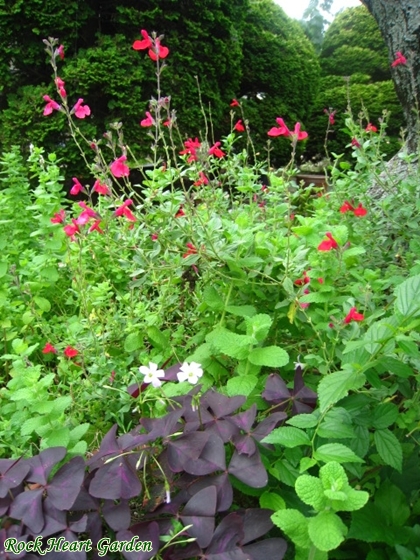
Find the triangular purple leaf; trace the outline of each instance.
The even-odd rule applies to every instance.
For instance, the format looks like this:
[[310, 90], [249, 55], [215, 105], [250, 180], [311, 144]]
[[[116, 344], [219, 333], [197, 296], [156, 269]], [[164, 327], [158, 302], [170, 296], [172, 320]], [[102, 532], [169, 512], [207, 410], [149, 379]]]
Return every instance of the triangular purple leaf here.
[[85, 462], [82, 457], [76, 456], [60, 468], [58, 472], [54, 476], [52, 481], [47, 486], [48, 495], [54, 506], [61, 510], [70, 510], [77, 498], [82, 486], [85, 475]]
[[252, 488], [263, 488], [268, 483], [268, 476], [266, 470], [261, 461], [258, 449], [253, 456], [249, 457], [245, 455], [241, 455], [235, 450], [228, 468], [228, 472]]
[[244, 536], [242, 518], [236, 513], [231, 513], [223, 518], [223, 519], [215, 530], [212, 541], [206, 551], [207, 555], [225, 552], [236, 548], [238, 544], [243, 540]]
[[151, 439], [166, 437], [173, 434], [176, 430], [177, 424], [183, 413], [183, 409], [178, 409], [167, 414], [164, 417], [160, 418], [151, 419], [147, 418], [142, 418], [141, 423], [147, 431]]
[[117, 455], [120, 451], [116, 438], [116, 434], [118, 426], [115, 424], [106, 434], [103, 438], [99, 450], [94, 455], [87, 463], [87, 465], [93, 468], [98, 467], [105, 462], [105, 460], [114, 455]]
[[262, 439], [267, 435], [281, 422], [287, 418], [287, 414], [283, 412], [277, 412], [272, 414], [271, 414], [262, 421], [256, 426], [252, 432], [253, 437], [258, 441]]
[[152, 542], [152, 551], [150, 552], [141, 551], [137, 552], [122, 552], [123, 556], [128, 560], [148, 560], [156, 555], [156, 551], [158, 551], [160, 546], [159, 539], [160, 534], [159, 525], [155, 522], [151, 522], [149, 523], [139, 523], [132, 526], [129, 530], [119, 531], [116, 536], [118, 541], [123, 541], [121, 540], [130, 541], [135, 536], [139, 537], [138, 541], [148, 542]]
[[243, 545], [255, 540], [265, 535], [273, 527], [273, 523], [271, 520], [272, 511], [268, 509], [250, 508], [243, 511], [237, 512], [237, 513], [241, 514], [243, 521], [244, 537], [241, 543]]
[[251, 558], [254, 560], [267, 560], [269, 559], [282, 560], [287, 550], [287, 545], [286, 541], [280, 538], [270, 538], [243, 547], [243, 551]]
[[[69, 550], [65, 551], [52, 551], [45, 554], [42, 558], [49, 560], [86, 560], [86, 552], [82, 550], [83, 551], [72, 551]], [[69, 529], [56, 536], [58, 537], [63, 536], [67, 542], [73, 543], [74, 542], [78, 542], [77, 536], [71, 531]]]
[[31, 467], [27, 478], [27, 480], [31, 482], [40, 484], [45, 486], [47, 483], [49, 475], [54, 466], [58, 463], [65, 457], [67, 450], [65, 447], [54, 447], [46, 449], [39, 454], [27, 460], [29, 461]]
[[255, 402], [248, 410], [242, 412], [230, 417], [229, 420], [235, 424], [239, 428], [247, 433], [251, 431], [252, 426], [254, 423], [256, 417], [257, 409]]
[[184, 469], [187, 473], [200, 476], [210, 474], [217, 471], [226, 469], [226, 462], [225, 449], [222, 439], [216, 434], [210, 433], [209, 438], [198, 460], [189, 462], [184, 465]]
[[246, 400], [246, 397], [242, 396], [228, 397], [217, 392], [213, 389], [211, 389], [203, 396], [201, 400], [201, 404], [207, 408], [210, 408], [213, 413], [215, 417], [219, 418], [224, 417], [230, 414], [242, 406]]
[[264, 392], [262, 394], [263, 398], [270, 403], [280, 403], [286, 401], [290, 399], [290, 392], [285, 383], [277, 374], [270, 374], [267, 379]]
[[44, 490], [42, 487], [34, 490], [30, 490], [22, 493], [17, 496], [11, 506], [9, 514], [12, 519], [22, 520], [25, 525], [33, 532], [37, 534], [43, 529], [45, 523], [42, 500]]
[[188, 534], [197, 539], [199, 546], [203, 548], [209, 545], [213, 535], [215, 524], [215, 520], [214, 516], [216, 511], [217, 492], [215, 487], [211, 486], [202, 490], [193, 496], [186, 505], [180, 517], [184, 526], [193, 525], [188, 530]]
[[128, 500], [121, 500], [119, 504], [115, 504], [113, 500], [106, 500], [102, 507], [102, 513], [105, 520], [108, 524], [114, 531], [118, 531], [127, 529], [130, 525], [131, 519], [131, 512]]
[[215, 476], [211, 476], [200, 478], [189, 487], [189, 492], [194, 495], [197, 492], [211, 485], [216, 488], [217, 492], [217, 507], [216, 505], [217, 512], [222, 512], [227, 510], [231, 507], [233, 500], [233, 490], [228, 474], [224, 472]]
[[21, 484], [30, 469], [30, 463], [21, 458], [16, 460], [0, 459], [0, 498], [6, 497], [10, 489], [14, 488]]
[[172, 441], [169, 441], [167, 451], [168, 464], [173, 472], [181, 472], [187, 463], [197, 461], [209, 438], [209, 434], [205, 432], [194, 432], [194, 433], [183, 435]]
[[119, 499], [128, 499], [136, 497], [140, 494], [142, 487], [136, 471], [132, 467], [129, 462], [125, 460], [125, 457], [118, 457], [97, 470], [89, 487], [90, 494], [95, 497], [114, 500]]

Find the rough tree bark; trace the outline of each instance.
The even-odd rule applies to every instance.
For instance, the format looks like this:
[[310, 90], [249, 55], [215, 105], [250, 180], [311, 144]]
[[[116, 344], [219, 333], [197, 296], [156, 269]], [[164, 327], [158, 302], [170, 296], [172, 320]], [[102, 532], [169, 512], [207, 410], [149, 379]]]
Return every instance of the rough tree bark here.
[[407, 64], [392, 68], [392, 75], [397, 93], [405, 115], [407, 132], [407, 147], [409, 152], [416, 152], [419, 146], [420, 94], [420, 4], [419, 0], [361, 0], [376, 21], [388, 48], [390, 64], [395, 60], [395, 52], [400, 51], [407, 59]]

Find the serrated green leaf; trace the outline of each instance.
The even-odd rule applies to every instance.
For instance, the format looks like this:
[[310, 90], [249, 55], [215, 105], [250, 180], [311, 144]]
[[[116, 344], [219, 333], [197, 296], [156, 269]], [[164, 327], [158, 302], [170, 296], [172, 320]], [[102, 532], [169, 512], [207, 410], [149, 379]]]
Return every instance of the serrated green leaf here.
[[325, 508], [327, 501], [324, 495], [324, 489], [320, 479], [316, 477], [305, 474], [297, 478], [295, 485], [295, 489], [298, 496], [303, 502], [313, 507], [314, 509], [319, 511]]
[[83, 423], [70, 430], [70, 443], [77, 442], [83, 437], [88, 430], [90, 426], [89, 423]]
[[279, 347], [275, 346], [270, 346], [262, 348], [254, 348], [249, 354], [248, 358], [251, 363], [255, 365], [261, 366], [272, 367], [282, 367], [289, 362], [289, 357], [286, 351]]
[[382, 403], [374, 407], [373, 414], [373, 424], [374, 428], [378, 429], [382, 429], [387, 428], [393, 424], [397, 419], [399, 414], [399, 410], [397, 406], [390, 402]]
[[387, 525], [398, 527], [403, 527], [407, 520], [409, 519], [411, 512], [409, 504], [405, 495], [400, 489], [388, 480], [385, 480], [381, 485], [375, 496], [375, 504], [379, 509], [386, 520]]
[[226, 386], [228, 396], [233, 396], [240, 395], [249, 396], [257, 384], [258, 382], [258, 377], [251, 375], [244, 376], [240, 376], [229, 379]]
[[8, 270], [8, 263], [5, 261], [1, 261], [0, 264], [0, 278], [6, 275], [6, 274]]
[[169, 339], [156, 327], [153, 325], [148, 327], [146, 332], [148, 337], [151, 341], [154, 347], [160, 349], [167, 349], [169, 345]]
[[342, 439], [353, 438], [355, 437], [355, 433], [352, 427], [346, 424], [339, 422], [329, 421], [324, 421], [319, 427], [317, 431], [317, 435], [323, 438], [328, 439], [333, 438]]
[[318, 423], [318, 415], [312, 413], [310, 414], [299, 414], [288, 419], [286, 423], [298, 428], [310, 428], [315, 427]]
[[258, 314], [252, 317], [246, 317], [245, 320], [247, 331], [246, 329], [246, 334], [255, 338], [258, 342], [262, 342], [267, 336], [272, 324], [272, 320], [270, 316], [266, 314]]
[[137, 350], [142, 346], [143, 340], [140, 334], [138, 333], [130, 333], [126, 338], [124, 344], [124, 350], [129, 353], [133, 352]]
[[414, 374], [413, 369], [407, 364], [390, 356], [383, 356], [379, 361], [379, 365], [385, 368], [385, 369], [398, 377], [404, 378], [408, 378]]
[[406, 318], [410, 316], [412, 317], [420, 315], [420, 274], [407, 279], [398, 286], [395, 291], [396, 296], [395, 305], [395, 309]]
[[43, 438], [42, 445], [41, 443], [42, 448], [51, 447], [56, 447], [58, 446], [67, 447], [70, 440], [70, 430], [66, 427], [61, 427], [63, 428], [54, 429], [47, 437]]
[[259, 502], [260, 508], [269, 509], [276, 511], [286, 509], [286, 504], [283, 498], [279, 495], [275, 493], [266, 491], [259, 497]]
[[395, 328], [386, 320], [373, 324], [364, 335], [365, 348], [371, 355], [380, 350], [382, 353], [387, 354], [392, 353], [395, 347], [395, 342], [394, 338], [395, 332]]
[[305, 294], [299, 298], [299, 302], [302, 303], [323, 303], [331, 301], [331, 294], [318, 292], [310, 292], [309, 294]]
[[304, 457], [300, 460], [299, 473], [303, 473], [317, 464], [316, 460], [312, 458], [308, 457]]
[[310, 445], [310, 439], [308, 435], [302, 430], [298, 428], [286, 426], [274, 429], [270, 434], [265, 437], [262, 441], [264, 443], [280, 444], [288, 448], [296, 447], [302, 445]]
[[350, 373], [347, 371], [338, 371], [324, 377], [319, 384], [317, 389], [320, 405], [321, 412], [325, 411], [333, 404], [337, 402], [347, 395], [349, 391], [358, 389], [364, 384], [366, 379], [364, 375], [356, 372]]
[[400, 442], [390, 430], [386, 429], [374, 431], [374, 441], [379, 454], [384, 463], [394, 468], [400, 472], [402, 471], [402, 448]]
[[283, 282], [283, 287], [287, 294], [294, 297], [295, 293], [294, 285], [292, 280], [288, 277], [286, 277]]
[[40, 269], [40, 276], [47, 279], [51, 282], [54, 283], [58, 281], [59, 279], [59, 273], [56, 267], [52, 265]]
[[236, 316], [245, 317], [252, 317], [256, 314], [256, 310], [254, 306], [248, 305], [237, 306], [233, 305], [230, 305], [226, 307], [226, 312], [227, 312]]
[[219, 352], [226, 355], [240, 360], [248, 357], [250, 345], [255, 342], [252, 337], [245, 335], [240, 335], [232, 332], [222, 327], [218, 327], [206, 336], [206, 341], [213, 345]]
[[313, 546], [309, 549], [305, 549], [295, 546], [295, 555], [294, 560], [308, 560], [309, 557], [312, 560], [328, 560], [328, 553], [317, 549]]
[[320, 468], [319, 475], [324, 489], [333, 489], [340, 490], [348, 486], [348, 479], [346, 473], [344, 469], [339, 462], [335, 461], [331, 461], [326, 464]]
[[347, 528], [338, 516], [332, 512], [321, 512], [309, 520], [308, 526], [308, 530], [310, 538], [314, 544], [319, 550], [327, 552], [336, 549], [344, 540], [345, 536], [347, 533]]
[[363, 463], [364, 461], [359, 457], [348, 447], [342, 444], [338, 443], [330, 443], [320, 446], [314, 453], [314, 457], [317, 461], [321, 461], [325, 462], [334, 461], [341, 463], [352, 462]]
[[206, 304], [212, 309], [218, 311], [222, 311], [224, 308], [224, 301], [218, 293], [214, 286], [207, 286], [203, 291], [203, 299]]
[[311, 545], [308, 532], [308, 520], [300, 511], [293, 509], [286, 509], [275, 512], [271, 517], [271, 519], [275, 525], [281, 529], [292, 541], [298, 547], [305, 549], [309, 549]]
[[23, 436], [31, 435], [34, 432], [41, 426], [45, 423], [45, 418], [42, 416], [35, 416], [37, 417], [32, 417], [28, 419], [22, 424], [20, 433]]

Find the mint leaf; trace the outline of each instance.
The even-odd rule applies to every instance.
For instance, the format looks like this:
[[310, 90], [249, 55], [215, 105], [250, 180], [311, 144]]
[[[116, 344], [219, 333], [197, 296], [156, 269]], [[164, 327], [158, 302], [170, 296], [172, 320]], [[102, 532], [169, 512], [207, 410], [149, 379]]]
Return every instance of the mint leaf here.
[[248, 358], [251, 363], [255, 365], [261, 366], [274, 367], [281, 367], [285, 365], [289, 362], [289, 357], [286, 351], [276, 346], [269, 346], [262, 348], [256, 348], [252, 350], [249, 354]]
[[309, 475], [302, 475], [296, 480], [295, 487], [296, 492], [299, 498], [305, 503], [312, 506], [316, 510], [320, 510], [325, 508], [327, 504], [327, 501], [324, 495], [324, 489], [320, 479]]
[[285, 509], [275, 512], [271, 517], [271, 519], [275, 525], [281, 529], [292, 541], [295, 545], [301, 548], [308, 549], [312, 546], [308, 534], [308, 520], [300, 511], [293, 509]]
[[309, 520], [308, 527], [309, 536], [314, 544], [319, 550], [327, 552], [336, 548], [342, 543], [347, 532], [347, 528], [338, 516], [332, 512], [322, 512]]

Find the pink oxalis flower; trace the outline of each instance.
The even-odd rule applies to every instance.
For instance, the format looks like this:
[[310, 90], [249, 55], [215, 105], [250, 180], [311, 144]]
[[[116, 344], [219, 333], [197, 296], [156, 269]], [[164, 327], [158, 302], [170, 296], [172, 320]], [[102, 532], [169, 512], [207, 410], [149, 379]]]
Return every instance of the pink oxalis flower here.
[[83, 119], [91, 114], [91, 111], [88, 105], [83, 105], [84, 100], [80, 97], [74, 106], [71, 112], [72, 114], [74, 113], [77, 118], [82, 119]]
[[44, 108], [43, 115], [46, 116], [50, 115], [53, 111], [54, 110], [60, 110], [61, 106], [47, 95], [42, 96], [45, 102], [46, 100], [46, 105]]
[[326, 236], [328, 239], [323, 241], [319, 244], [318, 249], [320, 251], [329, 251], [333, 249], [338, 248], [338, 244], [336, 240], [335, 240], [330, 232], [326, 232]]
[[395, 67], [399, 65], [406, 65], [407, 61], [406, 57], [399, 51], [398, 50], [395, 54], [395, 59], [391, 64], [392, 67]]
[[352, 307], [346, 317], [345, 317], [343, 323], [348, 324], [353, 321], [363, 321], [364, 319], [364, 315], [357, 312], [356, 307]]
[[117, 178], [125, 177], [129, 176], [130, 171], [128, 166], [124, 163], [127, 159], [127, 155], [122, 155], [112, 163], [111, 162], [110, 169], [111, 173]]

